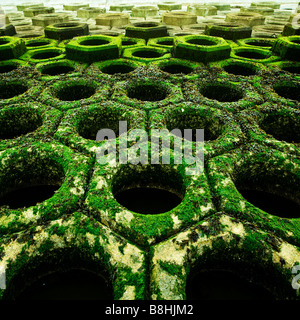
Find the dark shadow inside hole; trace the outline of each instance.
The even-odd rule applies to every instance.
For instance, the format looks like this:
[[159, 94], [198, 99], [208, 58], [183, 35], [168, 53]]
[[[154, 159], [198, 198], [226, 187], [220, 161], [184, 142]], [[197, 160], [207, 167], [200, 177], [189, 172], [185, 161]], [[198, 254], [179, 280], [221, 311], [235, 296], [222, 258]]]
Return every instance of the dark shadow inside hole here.
[[38, 47], [47, 45], [51, 42], [45, 41], [36, 41], [35, 42], [31, 42], [25, 46], [29, 47]]
[[252, 204], [257, 207], [272, 215], [278, 216], [284, 218], [299, 218], [300, 214], [300, 205], [294, 201], [276, 193], [275, 194], [260, 190], [249, 189], [245, 189], [239, 188], [238, 190], [245, 199]]
[[267, 54], [260, 52], [252, 51], [248, 50], [250, 51], [239, 51], [235, 53], [237, 56], [250, 59], [264, 59], [268, 58], [268, 54]]
[[157, 43], [158, 44], [160, 45], [173, 46], [174, 42], [173, 39], [171, 40], [160, 40], [162, 41], [158, 40]]
[[26, 92], [28, 88], [26, 85], [18, 83], [0, 83], [0, 99], [7, 99], [12, 98], [16, 96], [20, 95]]
[[216, 43], [214, 41], [206, 39], [200, 39], [194, 38], [196, 39], [192, 39], [185, 41], [188, 43], [198, 45], [209, 46], [216, 45]]
[[9, 64], [7, 65], [1, 65], [0, 68], [0, 73], [7, 73], [17, 69], [18, 67], [17, 65]]
[[283, 84], [281, 85], [275, 85], [274, 88], [275, 92], [280, 96], [288, 99], [300, 101], [300, 84], [296, 84], [295, 86], [287, 84]]
[[109, 115], [103, 114], [97, 114], [95, 113], [91, 116], [87, 115], [83, 117], [81, 121], [80, 120], [77, 126], [78, 134], [85, 139], [94, 140], [95, 142], [98, 131], [102, 129], [108, 129], [113, 130], [114, 134], [115, 132], [116, 139], [119, 135], [119, 118], [112, 119]]
[[263, 47], [267, 47], [271, 48], [272, 47], [272, 43], [271, 45], [268, 41], [250, 41], [246, 42], [247, 45], [256, 46]]
[[243, 65], [237, 64], [230, 64], [223, 67], [223, 69], [228, 73], [236, 75], [247, 76], [257, 75], [256, 69], [250, 66]]
[[93, 273], [89, 271], [77, 269], [71, 269], [71, 270], [52, 273], [45, 276], [35, 282], [21, 293], [17, 298], [17, 300], [113, 300], [113, 296], [111, 288], [109, 288], [105, 280], [102, 276]]
[[284, 71], [290, 72], [291, 73], [300, 74], [300, 66], [287, 66], [280, 68]]
[[138, 42], [131, 40], [122, 40], [122, 46], [127, 46], [134, 45]]
[[274, 300], [274, 296], [266, 289], [264, 287], [249, 281], [246, 279], [241, 277], [236, 273], [225, 270], [213, 270], [209, 271], [203, 271], [196, 274], [195, 276], [188, 278], [186, 292], [187, 300]]
[[8, 205], [12, 209], [16, 209], [20, 208], [33, 206], [50, 198], [54, 195], [55, 191], [60, 187], [57, 185], [45, 185], [32, 185], [25, 187], [21, 187], [17, 189], [8, 192], [4, 194], [0, 197], [0, 206]]
[[10, 41], [9, 40], [1, 39], [0, 40], [0, 46], [3, 45], [10, 43]]
[[25, 134], [35, 131], [38, 127], [42, 125], [42, 118], [36, 111], [29, 108], [20, 108], [16, 107], [14, 110], [10, 109], [9, 111], [0, 111], [0, 139], [12, 139]]
[[181, 203], [182, 198], [173, 192], [169, 191], [169, 190], [151, 187], [140, 187], [138, 188], [132, 188], [124, 190], [120, 192], [115, 193], [115, 197], [118, 202], [125, 207], [130, 210], [138, 213], [145, 214], [157, 214], [170, 211]]
[[204, 96], [210, 99], [213, 99], [222, 102], [234, 102], [239, 100], [243, 98], [243, 92], [234, 87], [229, 85], [213, 84], [209, 84], [200, 88], [200, 93]]
[[44, 75], [48, 75], [52, 76], [69, 73], [69, 72], [73, 72], [75, 69], [74, 67], [67, 65], [51, 65], [53, 66], [48, 66], [42, 69], [42, 74]]
[[161, 85], [157, 84], [140, 84], [135, 86], [131, 85], [127, 90], [127, 96], [130, 98], [137, 99], [143, 101], [160, 101], [166, 98], [168, 94], [168, 92], [166, 88]]
[[120, 63], [121, 64], [113, 64], [104, 67], [100, 70], [104, 73], [112, 75], [115, 74], [119, 73], [124, 74], [131, 72], [136, 69], [132, 66]]
[[31, 58], [34, 59], [43, 60], [53, 58], [58, 56], [62, 53], [55, 51], [50, 51], [46, 52], [41, 52], [33, 54]]
[[157, 51], [151, 50], [138, 50], [132, 53], [132, 55], [136, 57], [145, 58], [157, 58], [162, 56], [163, 54]]
[[56, 96], [59, 100], [64, 101], [75, 101], [88, 98], [95, 94], [95, 88], [86, 84], [73, 84], [75, 85], [71, 85], [61, 88], [56, 94]]
[[85, 40], [81, 42], [80, 41], [80, 45], [87, 46], [97, 46], [109, 44], [109, 41], [102, 39], [89, 39]]
[[180, 74], [178, 73], [188, 74], [192, 72], [193, 70], [193, 68], [183, 65], [174, 63], [172, 64], [170, 64], [162, 66], [159, 68], [163, 71], [172, 74]]
[[275, 139], [292, 143], [300, 143], [300, 121], [299, 116], [296, 115], [292, 117], [276, 114], [270, 114], [263, 119], [259, 125], [265, 132], [273, 136]]

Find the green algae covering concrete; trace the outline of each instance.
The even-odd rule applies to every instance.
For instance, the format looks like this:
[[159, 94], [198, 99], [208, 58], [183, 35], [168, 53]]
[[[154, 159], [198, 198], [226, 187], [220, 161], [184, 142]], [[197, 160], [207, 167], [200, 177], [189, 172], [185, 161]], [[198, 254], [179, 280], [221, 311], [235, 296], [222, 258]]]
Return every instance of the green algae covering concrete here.
[[[300, 180], [299, 47], [299, 35], [274, 36], [275, 25], [259, 25], [272, 33], [256, 37], [250, 35], [251, 27], [224, 21], [229, 6], [189, 6], [192, 14], [211, 15], [210, 9], [222, 12], [223, 20], [212, 17], [201, 17], [201, 22], [179, 28], [162, 25], [156, 14], [180, 18], [187, 16], [175, 10], [183, 10], [183, 5], [175, 2], [161, 2], [154, 9], [148, 6], [139, 7], [132, 13], [102, 14], [94, 18], [93, 35], [89, 35], [90, 21], [62, 21], [60, 25], [46, 27], [44, 35], [37, 38], [0, 37], [0, 270], [5, 270], [6, 289], [0, 288], [0, 299], [16, 299], [33, 283], [46, 274], [74, 268], [85, 269], [104, 278], [111, 297], [116, 300], [182, 300], [205, 296], [210, 290], [200, 276], [209, 279], [210, 272], [216, 271], [216, 279], [224, 279], [230, 273], [264, 289], [268, 298], [299, 300], [300, 292], [292, 269], [300, 265]], [[198, 142], [194, 133], [190, 140], [173, 129], [204, 129], [204, 157], [203, 170], [194, 175], [187, 174], [193, 165], [187, 159], [177, 162], [179, 147], [189, 143], [193, 152], [197, 151]], [[143, 156], [150, 160], [156, 150], [152, 147], [157, 138], [161, 147], [168, 140], [170, 148], [158, 150], [158, 163], [145, 162]], [[252, 4], [257, 13], [268, 4], [275, 9], [278, 3], [257, 2]], [[111, 138], [97, 139], [100, 129], [107, 129], [116, 134]], [[87, 4], [78, 4], [68, 10], [90, 11]], [[250, 20], [258, 15], [247, 12], [234, 16]], [[124, 137], [129, 138], [126, 144], [127, 162], [122, 162]], [[110, 8], [115, 11], [132, 10], [132, 6], [125, 5]], [[190, 35], [174, 36], [175, 31], [194, 32]], [[225, 296], [234, 285], [229, 280], [226, 284]], [[106, 155], [107, 163], [99, 162], [98, 154]], [[105, 36], [102, 32], [115, 32], [116, 36]], [[125, 131], [120, 129], [120, 121], [127, 124]], [[161, 163], [167, 154], [169, 163]], [[26, 192], [28, 202], [20, 197]]]

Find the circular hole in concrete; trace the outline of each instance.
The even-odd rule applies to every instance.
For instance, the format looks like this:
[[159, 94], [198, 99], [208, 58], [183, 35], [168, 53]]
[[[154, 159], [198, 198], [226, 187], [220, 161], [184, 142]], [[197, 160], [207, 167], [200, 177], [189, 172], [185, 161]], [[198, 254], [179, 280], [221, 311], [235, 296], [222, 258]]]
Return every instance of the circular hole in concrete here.
[[[95, 141], [97, 136], [98, 131], [102, 129], [108, 129], [112, 130], [115, 134], [116, 139], [119, 135], [119, 122], [122, 117], [121, 111], [119, 112], [115, 110], [112, 112], [111, 110], [107, 111], [100, 109], [93, 108], [83, 112], [83, 111], [79, 113], [79, 120], [76, 125], [76, 128], [79, 135], [85, 139], [87, 139]], [[130, 126], [130, 122], [128, 120], [126, 124]]]
[[160, 24], [156, 22], [136, 22], [138, 23], [134, 23], [134, 25], [135, 27], [148, 28], [156, 27]]
[[36, 41], [31, 41], [25, 46], [28, 47], [38, 47], [42, 46], [49, 45], [50, 41], [44, 40], [38, 40]]
[[100, 39], [87, 39], [85, 40], [80, 42], [80, 45], [87, 46], [97, 46], [109, 44], [109, 41], [108, 40]]
[[0, 73], [7, 73], [17, 69], [18, 67], [18, 65], [14, 64], [4, 64], [0, 65]]
[[164, 54], [158, 51], [152, 50], [139, 49], [141, 50], [137, 50], [132, 53], [132, 56], [143, 58], [158, 58], [162, 56]]
[[247, 64], [236, 63], [232, 62], [222, 67], [228, 73], [236, 75], [245, 76], [250, 76], [255, 75], [257, 74], [257, 70], [254, 66]]
[[45, 51], [41, 52], [36, 52], [32, 54], [31, 58], [34, 59], [40, 60], [44, 60], [57, 57], [57, 56], [61, 55], [61, 52], [55, 51]]
[[[223, 128], [223, 123], [217, 117], [213, 117], [210, 113], [209, 115], [199, 111], [192, 110], [188, 113], [177, 112], [173, 112], [172, 116], [168, 117], [167, 122], [167, 128], [170, 132], [174, 129], [179, 129], [180, 132], [173, 131], [172, 133], [177, 136], [182, 137], [190, 141], [195, 142], [197, 141], [197, 137], [196, 132], [197, 129], [204, 129], [204, 141], [211, 141], [215, 140], [222, 134]], [[184, 134], [184, 129], [192, 129], [192, 135], [190, 136]]]
[[291, 40], [291, 42], [296, 44], [300, 44], [300, 39], [293, 39], [295, 40]]
[[12, 139], [25, 134], [35, 131], [38, 127], [42, 125], [42, 116], [38, 113], [36, 109], [29, 107], [28, 108], [17, 106], [13, 106], [15, 107], [9, 109], [0, 111], [0, 139]]
[[234, 102], [239, 100], [243, 98], [243, 91], [236, 85], [229, 84], [225, 83], [208, 83], [207, 85], [203, 86], [201, 86], [199, 90], [202, 95], [207, 98], [216, 100], [220, 102]]
[[235, 51], [235, 56], [236, 55], [243, 58], [254, 59], [265, 59], [269, 57], [269, 53], [261, 52], [250, 50], [240, 50], [236, 52]]
[[280, 68], [284, 71], [286, 71], [291, 73], [300, 74], [300, 66], [294, 66], [290, 65], [292, 66], [284, 66]]
[[290, 113], [283, 114], [279, 112], [274, 112], [276, 113], [269, 114], [263, 118], [259, 125], [265, 132], [273, 136], [275, 139], [292, 143], [300, 143], [300, 118], [298, 113], [292, 114], [294, 113], [288, 114]]
[[225, 270], [206, 270], [198, 273], [192, 277], [189, 277], [187, 282], [186, 293], [187, 300], [274, 300], [273, 294], [262, 286], [257, 284], [242, 277], [237, 273]]
[[[64, 174], [61, 166], [57, 163], [50, 159], [43, 159], [36, 156], [27, 156], [29, 157], [18, 161], [13, 168], [4, 168], [6, 169], [1, 178], [2, 182], [2, 186], [0, 194], [0, 206], [8, 206], [12, 209], [16, 209], [33, 206], [50, 198], [51, 198], [61, 185]], [[5, 183], [3, 181], [5, 175]]]
[[174, 41], [173, 39], [167, 40], [159, 40], [158, 38], [157, 43], [157, 44], [162, 45], [168, 46], [172, 46], [174, 45]]
[[143, 101], [160, 101], [165, 99], [168, 95], [168, 91], [166, 87], [159, 83], [149, 83], [151, 84], [144, 83], [140, 83], [142, 84], [138, 84], [130, 85], [127, 90], [127, 95], [129, 98], [136, 99]]
[[[163, 166], [156, 165], [154, 166], [139, 166], [139, 169], [135, 166], [121, 172], [119, 176], [114, 179], [113, 186], [113, 193], [116, 201], [129, 210], [135, 212], [142, 214], [158, 214], [170, 211], [176, 207], [182, 202], [185, 192], [182, 179], [175, 170], [170, 170], [164, 171]], [[125, 175], [127, 172], [127, 178]]]
[[267, 169], [263, 166], [257, 167], [254, 172], [249, 169], [250, 165], [242, 169], [235, 181], [235, 185], [240, 194], [249, 202], [256, 207], [272, 215], [284, 218], [299, 218], [300, 214], [300, 206], [299, 187], [297, 190], [297, 182], [299, 184], [291, 174], [279, 168], [274, 168], [273, 170]]
[[80, 26], [80, 24], [78, 23], [73, 23], [69, 22], [71, 23], [62, 23], [54, 24], [54, 27], [57, 28], [72, 28]]
[[125, 74], [131, 72], [135, 70], [135, 67], [132, 66], [127, 64], [121, 63], [114, 63], [116, 64], [111, 64], [102, 68], [101, 69], [102, 72], [108, 74], [112, 75], [115, 74], [122, 73], [120, 74]]
[[211, 46], [216, 45], [216, 42], [212, 40], [207, 39], [196, 38], [192, 39], [186, 40], [187, 43], [198, 45], [207, 46]]
[[92, 96], [96, 91], [94, 86], [90, 86], [86, 84], [77, 84], [73, 83], [75, 84], [65, 86], [57, 90], [56, 95], [57, 98], [62, 101], [75, 101], [83, 99], [86, 99]]
[[77, 269], [71, 269], [67, 271], [63, 271], [53, 272], [42, 277], [34, 282], [21, 293], [16, 300], [90, 300], [112, 300], [113, 298], [112, 290], [108, 286], [104, 278], [100, 275], [87, 270]]
[[184, 74], [188, 74], [192, 72], [193, 70], [194, 69], [190, 67], [179, 63], [171, 63], [161, 66], [160, 67], [161, 70], [168, 73], [173, 74], [177, 74], [181, 73]]
[[263, 47], [267, 47], [271, 48], [272, 46], [272, 44], [270, 42], [261, 40], [260, 41], [252, 40], [251, 41], [247, 41], [246, 43], [247, 45], [256, 46]]
[[5, 39], [0, 39], [0, 46], [3, 45], [10, 43], [10, 41]]
[[4, 81], [0, 81], [0, 99], [9, 99], [22, 94], [26, 92], [28, 90], [28, 86], [24, 84], [19, 82], [9, 81], [8, 82]]
[[74, 67], [68, 64], [54, 63], [45, 66], [41, 68], [41, 73], [44, 75], [54, 76], [64, 74], [66, 74], [70, 72], [72, 72], [76, 69]]
[[289, 99], [300, 101], [300, 83], [297, 83], [288, 82], [284, 83], [278, 83], [274, 85], [274, 89], [277, 94], [282, 97]]

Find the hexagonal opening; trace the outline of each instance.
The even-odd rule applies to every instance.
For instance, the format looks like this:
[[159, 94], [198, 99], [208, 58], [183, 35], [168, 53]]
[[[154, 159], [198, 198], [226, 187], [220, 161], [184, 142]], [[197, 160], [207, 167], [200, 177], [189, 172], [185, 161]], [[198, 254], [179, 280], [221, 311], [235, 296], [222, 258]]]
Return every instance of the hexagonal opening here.
[[81, 41], [80, 40], [80, 45], [87, 46], [98, 46], [105, 45], [111, 43], [107, 40], [101, 39], [96, 39], [90, 38], [92, 39], [88, 39]]
[[207, 98], [216, 100], [220, 102], [234, 102], [239, 100], [243, 98], [244, 94], [242, 89], [237, 86], [230, 83], [222, 82], [224, 83], [216, 83], [212, 82], [200, 87], [199, 90], [202, 95]]
[[[252, 167], [251, 165], [244, 166], [243, 168], [239, 168], [239, 173], [235, 179], [235, 185], [239, 193], [249, 202], [256, 207], [270, 214], [284, 218], [299, 218], [300, 214], [300, 208], [299, 187], [297, 190], [297, 182], [292, 174], [285, 170], [280, 168], [272, 168], [273, 170], [262, 165], [254, 164]], [[254, 165], [256, 169], [252, 170]]]
[[275, 92], [280, 96], [288, 99], [300, 101], [300, 83], [280, 82], [278, 83], [276, 83], [273, 87]]
[[170, 211], [179, 205], [184, 198], [185, 190], [182, 178], [175, 170], [169, 167], [167, 170], [164, 170], [164, 165], [140, 166], [130, 166], [122, 168], [122, 171], [117, 175], [116, 175], [112, 184], [112, 191], [116, 201], [129, 210], [141, 214], [158, 214]]
[[[171, 131], [174, 129], [178, 129], [181, 131], [181, 135], [178, 135], [179, 137], [183, 137], [189, 141], [196, 142], [196, 129], [204, 129], [204, 138], [205, 142], [210, 141], [216, 140], [222, 133], [224, 129], [223, 128], [223, 124], [219, 118], [215, 117], [210, 114], [196, 110], [192, 110], [188, 113], [174, 112], [166, 120], [166, 125], [168, 130]], [[192, 136], [188, 137], [184, 136], [184, 129], [192, 129]], [[174, 132], [174, 135], [177, 135], [176, 132]]]
[[268, 58], [270, 54], [265, 52], [260, 51], [248, 50], [239, 50], [235, 52], [235, 55], [243, 58], [254, 59], [264, 59]]
[[198, 45], [205, 46], [211, 46], [216, 45], [216, 42], [212, 40], [201, 38], [194, 38], [186, 40], [187, 43]]
[[26, 107], [28, 108], [17, 106], [12, 107], [6, 110], [5, 109], [0, 111], [0, 139], [12, 139], [36, 130], [40, 126], [42, 125], [42, 118], [39, 112], [35, 109], [31, 107]]
[[33, 59], [40, 60], [44, 60], [57, 57], [62, 54], [61, 53], [61, 52], [54, 50], [52, 51], [48, 51], [36, 52], [31, 55], [32, 60]]
[[157, 40], [157, 44], [162, 45], [169, 46], [173, 46], [174, 44], [174, 39], [170, 39], [166, 40], [162, 39], [162, 40], [158, 38]]
[[19, 67], [18, 66], [17, 64], [13, 64], [5, 63], [7, 64], [3, 63], [5, 64], [0, 65], [0, 74], [5, 73], [7, 73], [15, 70]]
[[71, 269], [62, 271], [55, 271], [44, 275], [27, 287], [17, 296], [17, 300], [78, 300], [113, 300], [113, 294], [111, 289], [107, 284], [105, 278], [100, 275], [85, 269], [79, 269], [73, 268]]
[[144, 101], [159, 101], [163, 100], [168, 96], [169, 92], [167, 88], [165, 86], [158, 82], [154, 83], [148, 83], [132, 84], [128, 86], [127, 91], [127, 96], [130, 98], [139, 100]]
[[150, 22], [147, 21], [143, 22], [139, 22], [132, 24], [136, 27], [145, 28], [151, 28], [159, 26], [159, 23], [155, 22]]
[[1, 180], [0, 206], [8, 206], [12, 209], [15, 209], [34, 206], [52, 197], [61, 186], [64, 176], [63, 168], [56, 162], [49, 158], [44, 158], [34, 155], [28, 155], [28, 157], [18, 161], [13, 167], [9, 167], [2, 171]]
[[254, 40], [248, 41], [246, 43], [247, 45], [256, 46], [263, 47], [267, 47], [271, 48], [272, 46], [272, 45], [269, 41], [265, 40], [266, 41], [262, 40], [258, 40], [252, 39]]
[[96, 90], [94, 86], [86, 84], [80, 84], [72, 83], [62, 87], [56, 91], [55, 95], [59, 100], [64, 101], [75, 101], [88, 98], [95, 94]]
[[204, 269], [194, 275], [189, 277], [187, 281], [186, 292], [186, 299], [189, 300], [274, 300], [274, 297], [272, 293], [262, 286], [252, 281], [248, 280], [237, 272], [226, 270], [210, 270]]
[[135, 70], [136, 69], [134, 66], [119, 62], [121, 63], [113, 63], [102, 68], [101, 69], [102, 72], [108, 74], [112, 75], [120, 73], [121, 74], [126, 74], [131, 72]]
[[291, 40], [291, 42], [296, 44], [300, 44], [300, 39], [293, 39], [295, 40]]
[[42, 67], [41, 68], [41, 73], [44, 75], [54, 76], [64, 74], [66, 74], [74, 71], [76, 69], [71, 65], [67, 63], [55, 62], [54, 63], [48, 64]]
[[259, 126], [267, 133], [273, 136], [275, 139], [292, 143], [300, 143], [300, 119], [299, 114], [287, 113], [283, 113], [279, 112], [274, 112], [270, 113], [263, 117], [262, 121], [259, 122]]
[[28, 90], [28, 86], [26, 84], [16, 81], [1, 81], [0, 84], [0, 99], [9, 99], [20, 95], [24, 93]]
[[26, 45], [26, 47], [32, 48], [39, 47], [47, 45], [51, 44], [50, 43], [50, 41], [46, 39], [42, 39], [44, 40], [39, 40], [29, 41]]
[[132, 54], [132, 56], [136, 57], [145, 58], [158, 58], [164, 55], [162, 53], [158, 51], [152, 50], [140, 49], [135, 51]]
[[56, 28], [60, 28], [58, 29], [65, 28], [74, 28], [80, 26], [80, 24], [78, 23], [69, 22], [69, 23], [67, 22], [65, 23], [59, 23], [52, 25]]
[[193, 72], [194, 69], [193, 68], [186, 65], [174, 62], [170, 62], [167, 64], [163, 64], [165, 65], [160, 66], [160, 69], [165, 72], [172, 74], [180, 74], [180, 73], [184, 74], [188, 74], [192, 72]]
[[10, 43], [10, 40], [5, 39], [1, 39], [0, 37], [0, 46], [3, 45]]
[[296, 66], [290, 65], [292, 66], [285, 66], [281, 67], [281, 70], [296, 74], [300, 74], [300, 66]]
[[256, 69], [253, 65], [247, 64], [243, 64], [236, 62], [232, 62], [222, 67], [227, 73], [236, 75], [245, 76], [252, 76], [257, 74], [257, 67]]

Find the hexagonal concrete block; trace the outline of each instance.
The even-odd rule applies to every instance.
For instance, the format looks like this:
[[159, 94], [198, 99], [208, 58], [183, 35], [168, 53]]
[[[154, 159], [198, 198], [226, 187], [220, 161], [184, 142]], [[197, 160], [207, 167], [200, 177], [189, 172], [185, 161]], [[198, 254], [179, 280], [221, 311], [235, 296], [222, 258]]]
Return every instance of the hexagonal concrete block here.
[[182, 8], [182, 4], [177, 2], [171, 1], [166, 1], [164, 2], [159, 2], [157, 5], [160, 11], [161, 10], [165, 10], [169, 11], [176, 10], [181, 10]]
[[166, 24], [166, 25], [170, 25], [181, 26], [185, 25], [196, 24], [197, 22], [197, 15], [195, 14], [182, 11], [178, 12], [167, 12], [162, 15], [162, 22]]
[[77, 17], [80, 18], [87, 19], [96, 18], [99, 14], [104, 13], [106, 13], [106, 8], [104, 7], [82, 7], [77, 10]]
[[129, 22], [129, 14], [121, 13], [106, 13], [98, 15], [95, 19], [96, 21], [96, 25], [109, 26], [111, 27], [116, 26], [123, 26], [128, 24]]
[[186, 59], [206, 63], [211, 61], [215, 61], [229, 58], [231, 50], [230, 45], [222, 38], [203, 35], [189, 35], [175, 38], [174, 45], [174, 57], [179, 58]]
[[6, 24], [8, 25], [1, 26], [0, 29], [0, 36], [12, 36], [16, 34], [16, 30], [14, 26], [11, 24]]
[[228, 40], [232, 40], [234, 41], [240, 39], [247, 38], [251, 37], [252, 32], [252, 28], [251, 27], [237, 24], [222, 22], [224, 23], [212, 24], [213, 25], [208, 24], [206, 27], [205, 32], [206, 35], [221, 37]]
[[109, 10], [112, 11], [122, 12], [123, 11], [128, 11], [132, 10], [132, 9], [134, 6], [134, 4], [120, 4], [116, 5], [110, 5], [110, 6]]
[[26, 52], [26, 49], [25, 42], [21, 39], [15, 37], [3, 36], [4, 37], [0, 37], [0, 60], [5, 60], [14, 59], [19, 57]]
[[45, 36], [51, 39], [61, 40], [60, 41], [68, 39], [72, 39], [73, 37], [87, 35], [89, 34], [89, 29], [87, 24], [83, 23], [69, 22], [65, 22], [67, 23], [59, 23], [47, 26], [44, 31], [45, 31]]
[[300, 61], [300, 36], [291, 36], [289, 37], [281, 37], [276, 40], [273, 46], [273, 47], [272, 51], [278, 54], [284, 59], [295, 61]]
[[158, 7], [156, 6], [146, 5], [142, 5], [144, 6], [136, 6], [132, 8], [132, 11], [131, 16], [134, 17], [139, 17], [156, 16], [158, 13]]
[[31, 7], [24, 9], [24, 16], [27, 17], [33, 17], [40, 14], [45, 14], [54, 13], [55, 9], [52, 7]]
[[103, 60], [107, 60], [119, 58], [121, 50], [121, 37], [113, 37], [101, 35], [94, 35], [92, 36], [84, 36], [75, 38], [70, 41], [66, 46], [66, 54], [68, 59], [90, 63]]
[[44, 4], [40, 2], [29, 2], [27, 3], [23, 3], [16, 6], [18, 11], [22, 11], [27, 8], [32, 7], [40, 6], [44, 6]]
[[164, 37], [168, 35], [167, 28], [166, 26], [156, 22], [151, 22], [146, 21], [142, 22], [139, 22], [132, 25], [127, 26], [126, 29], [125, 36], [135, 38], [139, 38], [147, 40], [151, 38]]
[[64, 10], [69, 11], [76, 11], [80, 8], [85, 7], [89, 7], [89, 4], [79, 3], [68, 3], [63, 5]]
[[263, 25], [266, 17], [258, 13], [246, 12], [231, 12], [226, 15], [226, 19], [224, 19], [228, 22], [231, 22], [240, 24], [250, 26], [250, 27], [258, 25]]
[[54, 13], [50, 14], [41, 14], [36, 16], [32, 18], [32, 23], [34, 26], [38, 26], [45, 27], [52, 24], [68, 22], [69, 20], [69, 18], [67, 14], [61, 13]]

